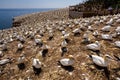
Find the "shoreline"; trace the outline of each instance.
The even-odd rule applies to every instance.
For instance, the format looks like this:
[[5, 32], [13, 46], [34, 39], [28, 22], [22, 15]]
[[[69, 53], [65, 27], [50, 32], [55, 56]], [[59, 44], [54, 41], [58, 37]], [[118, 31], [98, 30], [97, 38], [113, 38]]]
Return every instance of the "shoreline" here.
[[15, 17], [13, 19], [13, 23], [12, 27], [18, 27], [22, 25], [22, 24], [26, 25], [24, 24], [29, 24], [30, 23], [35, 24], [31, 22], [34, 22], [32, 21], [37, 22], [41, 22], [49, 20], [57, 20], [64, 19], [68, 19], [68, 17], [69, 13], [68, 8], [63, 8], [59, 9], [47, 11], [40, 12], [29, 14], [24, 15]]

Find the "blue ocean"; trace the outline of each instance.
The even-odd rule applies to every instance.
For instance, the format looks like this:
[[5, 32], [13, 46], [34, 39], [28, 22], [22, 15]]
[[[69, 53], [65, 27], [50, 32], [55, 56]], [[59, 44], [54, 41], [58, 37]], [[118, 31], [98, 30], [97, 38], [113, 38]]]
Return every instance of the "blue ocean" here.
[[0, 9], [0, 31], [2, 29], [6, 29], [11, 27], [12, 25], [12, 21], [13, 17], [19, 16], [23, 15], [37, 12], [41, 12], [45, 11], [54, 10], [54, 8], [47, 8], [43, 9], [44, 8], [40, 9]]

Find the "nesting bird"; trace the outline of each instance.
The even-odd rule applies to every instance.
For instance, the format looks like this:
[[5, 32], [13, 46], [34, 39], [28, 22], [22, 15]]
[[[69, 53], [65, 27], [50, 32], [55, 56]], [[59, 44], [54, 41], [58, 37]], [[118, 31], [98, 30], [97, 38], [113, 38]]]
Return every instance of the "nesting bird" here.
[[68, 46], [66, 45], [68, 44], [66, 40], [64, 39], [61, 44], [62, 47]]
[[17, 36], [17, 39], [22, 43], [26, 42], [25, 41], [25, 39], [21, 36]]
[[73, 30], [74, 36], [76, 36], [80, 35], [80, 29], [79, 28], [75, 28], [77, 29]]
[[109, 25], [112, 25], [113, 23], [114, 22], [112, 18], [105, 24]]
[[68, 50], [66, 46], [67, 46], [68, 42], [64, 39], [61, 44], [60, 52], [62, 52], [61, 56], [63, 56], [65, 52], [69, 51]]
[[42, 46], [43, 45], [43, 41], [40, 39], [35, 39], [36, 46], [37, 45]]
[[21, 70], [25, 69], [25, 65], [24, 60], [25, 62], [25, 57], [26, 56], [22, 55], [18, 58], [18, 64], [17, 65], [20, 70]]
[[48, 34], [49, 36], [48, 40], [52, 40], [54, 36], [52, 32]]
[[33, 64], [32, 64], [34, 72], [36, 75], [39, 75], [41, 71], [41, 67], [42, 63], [38, 60], [40, 59], [35, 59], [34, 57], [33, 62]]
[[41, 57], [46, 57], [46, 55], [48, 52], [49, 47], [46, 45], [45, 44], [42, 48], [41, 52], [39, 53], [43, 56]]
[[114, 42], [115, 46], [120, 48], [120, 41], [116, 41]]
[[64, 31], [62, 31], [62, 35], [65, 36], [63, 35], [68, 34]]
[[7, 51], [8, 49], [7, 44], [4, 44], [0, 45], [0, 47], [1, 47], [3, 51]]
[[120, 19], [117, 19], [116, 22], [119, 23], [120, 23]]
[[28, 36], [30, 39], [34, 39], [35, 33], [34, 33], [31, 31], [30, 30]]
[[97, 41], [94, 42], [96, 43], [88, 44], [86, 47], [89, 49], [95, 51], [99, 51], [100, 49], [100, 43]]
[[91, 31], [95, 30], [90, 26], [88, 26], [88, 30]]
[[94, 36], [92, 36], [90, 31], [86, 31], [86, 32], [83, 36], [83, 42], [88, 43], [91, 41], [91, 38], [92, 40]]
[[0, 52], [0, 57], [2, 57], [3, 56], [3, 52], [1, 50]]
[[4, 59], [0, 60], [0, 65], [4, 65], [10, 62], [11, 61], [8, 57], [7, 59]]
[[105, 55], [104, 58], [96, 55], [90, 55], [90, 58], [92, 58], [92, 61], [98, 66], [103, 67], [107, 67], [109, 63], [110, 60], [112, 60], [112, 57], [108, 55]]
[[68, 58], [64, 58], [60, 60], [60, 64], [63, 66], [72, 66], [73, 65], [75, 61], [73, 56], [71, 55], [69, 55]]
[[111, 26], [109, 25], [105, 26], [101, 29], [101, 30], [105, 32], [111, 31], [110, 30]]
[[22, 50], [24, 46], [22, 45], [24, 44], [19, 43], [18, 46], [18, 50]]
[[115, 30], [115, 31], [120, 33], [120, 26], [118, 26]]
[[107, 40], [112, 40], [112, 35], [107, 34], [103, 34], [101, 35], [102, 39]]
[[99, 34], [99, 32], [97, 30], [93, 32], [93, 36], [97, 37]]

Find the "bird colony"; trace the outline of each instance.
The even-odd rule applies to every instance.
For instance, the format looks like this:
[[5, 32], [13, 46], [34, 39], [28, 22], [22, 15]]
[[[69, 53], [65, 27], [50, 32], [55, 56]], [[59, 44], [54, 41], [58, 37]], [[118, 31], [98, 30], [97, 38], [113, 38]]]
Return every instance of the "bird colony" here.
[[19, 27], [15, 27], [8, 29], [4, 30], [0, 30], [0, 80], [120, 80], [120, 14], [115, 15], [99, 16], [89, 18], [71, 19], [60, 20], [52, 21], [48, 20], [45, 22], [40, 22], [36, 23], [31, 26], [29, 24], [23, 25]]

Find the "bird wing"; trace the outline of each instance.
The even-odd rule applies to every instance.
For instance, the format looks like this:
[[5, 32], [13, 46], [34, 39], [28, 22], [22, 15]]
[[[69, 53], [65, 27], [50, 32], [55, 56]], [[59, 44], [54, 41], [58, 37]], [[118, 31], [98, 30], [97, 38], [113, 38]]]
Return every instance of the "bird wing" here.
[[94, 63], [99, 66], [106, 67], [106, 63], [104, 59], [102, 57], [96, 56], [92, 56], [93, 60]]
[[68, 66], [69, 64], [69, 59], [65, 58], [67, 59], [61, 59], [60, 62], [63, 66]]
[[98, 50], [98, 45], [94, 44], [90, 44], [86, 46], [90, 49], [96, 50], [97, 48]]

